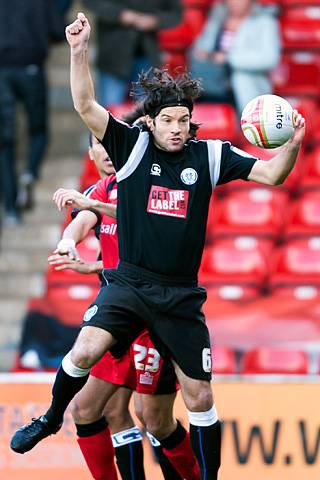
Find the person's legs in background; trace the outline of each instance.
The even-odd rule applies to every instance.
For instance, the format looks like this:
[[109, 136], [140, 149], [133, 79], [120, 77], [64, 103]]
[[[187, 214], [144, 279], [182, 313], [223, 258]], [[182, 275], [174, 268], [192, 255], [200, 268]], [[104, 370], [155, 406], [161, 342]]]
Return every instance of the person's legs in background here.
[[98, 93], [99, 103], [105, 106], [114, 105], [125, 102], [128, 98], [128, 89], [130, 86], [131, 82], [135, 82], [138, 80], [138, 76], [141, 71], [147, 71], [151, 66], [151, 65], [148, 59], [144, 57], [139, 57], [134, 60], [132, 70], [129, 78], [120, 77], [116, 75], [101, 71], [98, 72]]
[[99, 103], [104, 106], [119, 104], [125, 101], [127, 94], [127, 89], [128, 87], [127, 80], [117, 76], [102, 71], [98, 71], [98, 93]]
[[0, 69], [0, 159], [0, 187], [5, 211], [4, 218], [4, 226], [14, 226], [20, 223], [20, 217], [16, 206], [17, 190], [15, 151], [15, 105], [16, 103], [15, 92], [13, 83], [14, 69], [5, 67]]
[[[145, 72], [149, 70], [152, 66], [149, 61], [146, 57], [137, 57], [134, 62], [131, 74], [130, 82], [137, 82], [138, 80], [139, 74], [143, 71]], [[135, 97], [132, 99], [135, 101], [139, 101], [139, 90], [135, 89]]]
[[34, 183], [39, 177], [40, 171], [43, 161], [45, 152], [48, 142], [48, 128], [47, 85], [45, 73], [43, 69], [36, 65], [30, 65], [20, 70], [18, 81], [18, 92], [21, 100], [25, 108], [27, 119], [29, 140], [26, 165], [19, 179], [18, 206], [24, 209], [33, 208], [33, 189]]

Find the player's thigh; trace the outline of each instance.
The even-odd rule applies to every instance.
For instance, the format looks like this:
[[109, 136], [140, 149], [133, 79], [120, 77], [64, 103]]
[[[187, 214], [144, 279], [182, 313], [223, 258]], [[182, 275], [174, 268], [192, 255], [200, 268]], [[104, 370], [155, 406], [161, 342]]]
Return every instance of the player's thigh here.
[[83, 368], [89, 368], [102, 357], [104, 353], [112, 347], [116, 342], [113, 336], [108, 331], [98, 327], [90, 326], [82, 328], [72, 349], [71, 356], [71, 360], [78, 366], [83, 366]]
[[213, 404], [213, 397], [211, 383], [209, 380], [204, 380], [192, 378], [186, 375], [177, 364], [176, 362], [173, 362], [178, 380], [181, 388], [181, 393], [185, 404], [187, 409], [191, 411], [206, 411], [210, 409]]
[[71, 410], [75, 423], [84, 424], [91, 423], [100, 419], [103, 414], [105, 406], [108, 401], [116, 391], [118, 387], [117, 386], [93, 376], [90, 376], [86, 384], [73, 400], [71, 406]]

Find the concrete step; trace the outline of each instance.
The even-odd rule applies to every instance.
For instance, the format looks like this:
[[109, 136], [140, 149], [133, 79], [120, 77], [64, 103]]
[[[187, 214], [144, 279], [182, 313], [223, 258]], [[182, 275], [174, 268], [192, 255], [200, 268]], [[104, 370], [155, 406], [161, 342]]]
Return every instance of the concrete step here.
[[26, 310], [26, 299], [10, 299], [0, 296], [0, 371], [8, 371], [12, 367], [21, 336], [22, 323]]
[[55, 246], [60, 236], [60, 225], [54, 225], [49, 223], [47, 224], [41, 224], [36, 228], [32, 225], [25, 224], [8, 230], [3, 230], [2, 243], [2, 251], [5, 252], [16, 250], [17, 252], [20, 251], [32, 250], [36, 251], [40, 249], [51, 248]]
[[0, 371], [5, 372], [9, 371], [12, 368], [21, 337], [21, 319], [20, 322], [9, 326], [5, 325], [0, 325], [0, 339], [1, 337], [0, 346]]
[[4, 274], [11, 275], [11, 273], [31, 273], [29, 274], [38, 273], [44, 271], [47, 267], [47, 258], [50, 251], [46, 248], [40, 250], [28, 249], [18, 250], [14, 249], [7, 252], [5, 251], [2, 252], [0, 266], [0, 274]]
[[[27, 304], [26, 300], [23, 298], [12, 299], [3, 297], [1, 293], [0, 300], [0, 321], [2, 326], [6, 325], [9, 327], [17, 324], [21, 324], [21, 319], [24, 317]], [[0, 341], [4, 338], [0, 337]]]
[[32, 296], [33, 297], [38, 297], [44, 294], [45, 288], [45, 284], [42, 272], [32, 273], [12, 272], [7, 275], [1, 275], [0, 282], [0, 286], [1, 296], [9, 300], [25, 300]]

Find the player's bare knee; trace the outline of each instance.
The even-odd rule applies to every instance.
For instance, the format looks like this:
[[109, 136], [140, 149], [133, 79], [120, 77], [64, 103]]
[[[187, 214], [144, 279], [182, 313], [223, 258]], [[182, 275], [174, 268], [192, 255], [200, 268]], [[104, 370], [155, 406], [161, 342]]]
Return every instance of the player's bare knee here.
[[75, 397], [70, 405], [70, 409], [73, 419], [76, 424], [87, 424], [92, 423], [96, 421], [102, 417], [102, 412], [99, 408], [98, 410], [93, 408], [93, 405], [89, 405], [85, 406]]
[[75, 366], [79, 368], [86, 369], [90, 368], [95, 364], [99, 357], [98, 353], [95, 349], [94, 346], [90, 346], [90, 345], [85, 348], [79, 347], [76, 345], [72, 348], [71, 355], [71, 360], [74, 364]]
[[213, 398], [212, 393], [210, 387], [206, 388], [204, 385], [203, 388], [199, 388], [198, 392], [194, 390], [193, 391], [189, 391], [185, 397], [185, 402], [186, 406], [189, 411], [206, 411], [213, 407]]
[[172, 416], [173, 415], [167, 415], [166, 413], [162, 414], [158, 412], [152, 411], [144, 412], [143, 411], [143, 415], [147, 431], [159, 440], [167, 437], [174, 431], [176, 427], [176, 423]]

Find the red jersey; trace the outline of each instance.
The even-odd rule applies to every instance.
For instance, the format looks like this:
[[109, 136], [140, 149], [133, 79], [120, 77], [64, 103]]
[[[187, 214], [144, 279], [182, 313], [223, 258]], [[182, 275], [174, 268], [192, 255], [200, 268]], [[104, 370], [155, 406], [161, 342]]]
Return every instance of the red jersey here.
[[[119, 260], [118, 247], [117, 224], [117, 220], [101, 213], [101, 222], [99, 228], [99, 237], [101, 249], [101, 253], [103, 264], [105, 268], [116, 268]], [[117, 204], [117, 188], [116, 175], [113, 174], [100, 180], [93, 186], [88, 189], [85, 194], [90, 198], [106, 203]]]
[[[101, 358], [97, 364], [93, 366], [90, 372], [91, 375], [114, 384], [124, 386], [145, 394], [166, 394], [175, 392], [178, 388], [174, 371], [173, 366], [162, 359], [152, 343], [147, 330], [143, 330], [134, 342], [131, 347], [120, 359], [113, 357], [109, 351]], [[101, 219], [99, 227], [99, 238], [100, 242], [102, 259], [104, 268], [116, 268], [118, 263], [118, 246], [117, 223], [115, 219], [101, 213]], [[106, 203], [117, 204], [117, 188], [116, 175], [114, 174], [100, 180], [86, 191], [85, 195], [93, 199]]]

